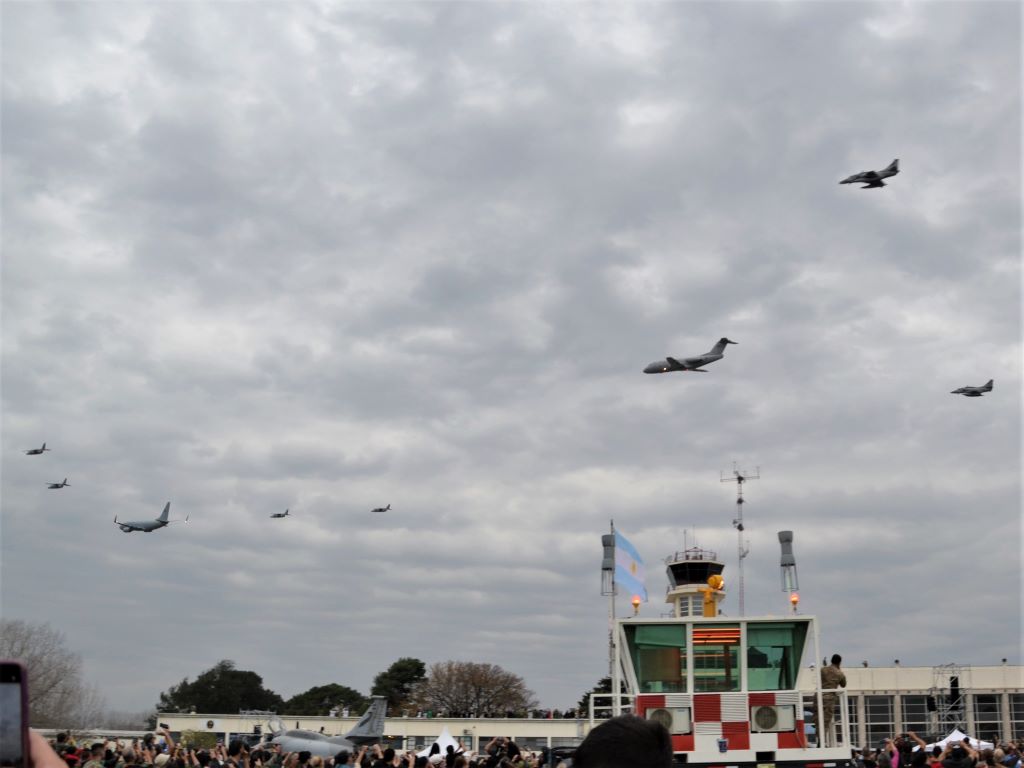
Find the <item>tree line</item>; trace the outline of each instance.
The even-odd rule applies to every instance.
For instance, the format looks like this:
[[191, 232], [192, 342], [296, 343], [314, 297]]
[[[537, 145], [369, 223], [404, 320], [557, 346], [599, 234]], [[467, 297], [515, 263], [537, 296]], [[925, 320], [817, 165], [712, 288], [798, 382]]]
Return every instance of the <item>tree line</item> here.
[[316, 686], [286, 699], [264, 686], [262, 677], [255, 671], [238, 669], [233, 661], [224, 659], [191, 680], [187, 677], [161, 693], [153, 710], [141, 713], [108, 712], [101, 690], [83, 679], [81, 657], [67, 647], [64, 635], [47, 624], [0, 618], [0, 658], [23, 660], [29, 670], [29, 701], [32, 727], [82, 729], [101, 727], [127, 729], [155, 726], [156, 711], [234, 714], [243, 710], [262, 710], [297, 716], [323, 716], [348, 710], [351, 715], [361, 714], [369, 704], [369, 696], [381, 695], [387, 699], [389, 716], [428, 714], [469, 717], [508, 716], [567, 716], [586, 712], [589, 693], [611, 691], [611, 678], [602, 679], [592, 690], [583, 694], [575, 711], [539, 710], [536, 697], [521, 677], [494, 664], [447, 660], [427, 667], [421, 659], [402, 657], [375, 676], [368, 696], [337, 681]]
[[[375, 676], [369, 696], [385, 696], [389, 714], [414, 716], [420, 712], [436, 714], [490, 716], [526, 713], [536, 708], [538, 702], [521, 677], [494, 664], [445, 660], [427, 667], [419, 658], [403, 657]], [[230, 713], [242, 710], [263, 710], [298, 716], [323, 716], [347, 710], [352, 714], [359, 714], [369, 705], [369, 698], [353, 688], [339, 683], [318, 685], [286, 699], [264, 686], [261, 676], [253, 671], [237, 669], [232, 660], [224, 660], [199, 674], [193, 682], [187, 678], [160, 694], [156, 709], [165, 712]]]

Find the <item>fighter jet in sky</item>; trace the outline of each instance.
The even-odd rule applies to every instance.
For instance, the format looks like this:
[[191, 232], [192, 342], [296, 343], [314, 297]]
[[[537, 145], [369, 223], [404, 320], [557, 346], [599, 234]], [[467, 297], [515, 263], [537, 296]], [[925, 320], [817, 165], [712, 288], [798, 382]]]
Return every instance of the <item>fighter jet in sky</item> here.
[[66, 487], [70, 487], [66, 477], [62, 482], [56, 483], [48, 483], [48, 489], [60, 489]]
[[387, 699], [382, 696], [373, 696], [369, 707], [353, 728], [343, 736], [330, 736], [306, 730], [283, 730], [281, 720], [275, 716], [269, 723], [272, 736], [269, 743], [281, 745], [282, 753], [310, 752], [312, 756], [332, 757], [344, 748], [351, 751], [362, 745], [380, 742], [383, 736]]
[[648, 365], [643, 372], [649, 374], [653, 374], [677, 371], [684, 371], [707, 372], [700, 367], [721, 359], [724, 355], [724, 351], [727, 344], [737, 344], [723, 336], [710, 351], [699, 356], [680, 359], [668, 357], [663, 360], [656, 361]]
[[274, 513], [269, 516], [273, 519], [286, 518], [289, 514], [289, 510], [287, 509], [282, 513]]
[[391, 509], [390, 503], [385, 507], [381, 507], [375, 508], [370, 511], [373, 513], [383, 513]]
[[27, 455], [38, 455], [50, 450], [52, 450], [46, 447], [46, 443], [44, 442], [41, 448], [25, 450], [24, 453]]
[[984, 393], [989, 392], [993, 389], [994, 380], [990, 379], [987, 383], [981, 386], [965, 386], [952, 391], [951, 394], [959, 394], [968, 397], [981, 397]]
[[[120, 527], [123, 532], [132, 532], [136, 531], [145, 532], [150, 532], [166, 526], [172, 522], [177, 522], [168, 519], [170, 502], [167, 502], [160, 516], [156, 520], [144, 521], [118, 521], [116, 515], [113, 522]], [[188, 515], [183, 522], [188, 522]]]
[[862, 183], [866, 185], [861, 189], [882, 187], [886, 185], [883, 180], [899, 173], [899, 159], [894, 159], [891, 164], [881, 171], [864, 171], [850, 176], [839, 183], [844, 184]]

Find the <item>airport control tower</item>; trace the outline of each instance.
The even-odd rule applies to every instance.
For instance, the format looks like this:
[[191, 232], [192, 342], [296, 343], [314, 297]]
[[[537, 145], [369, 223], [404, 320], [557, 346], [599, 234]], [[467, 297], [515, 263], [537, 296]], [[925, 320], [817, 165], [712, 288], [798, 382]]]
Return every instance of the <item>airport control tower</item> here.
[[665, 601], [673, 606], [673, 614], [676, 619], [704, 615], [704, 605], [706, 597], [714, 599], [717, 613], [717, 606], [725, 596], [724, 589], [709, 590], [709, 578], [722, 575], [724, 565], [718, 558], [717, 553], [694, 546], [673, 554], [665, 560], [669, 585]]

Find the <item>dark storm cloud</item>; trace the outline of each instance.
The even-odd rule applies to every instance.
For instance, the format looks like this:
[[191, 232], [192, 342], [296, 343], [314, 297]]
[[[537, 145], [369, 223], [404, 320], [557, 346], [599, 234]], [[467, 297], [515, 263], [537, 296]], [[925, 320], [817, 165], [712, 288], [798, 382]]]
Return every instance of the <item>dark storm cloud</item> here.
[[[118, 708], [149, 706], [167, 686], [230, 657], [285, 696], [331, 680], [368, 690], [373, 675], [401, 656], [495, 662], [525, 677], [545, 706], [570, 707], [605, 671], [607, 605], [598, 593], [599, 536], [612, 518], [646, 557], [652, 616], [665, 587], [659, 561], [693, 535], [724, 558], [732, 587], [726, 610], [737, 612], [734, 487], [717, 481], [733, 460], [764, 470], [748, 491], [747, 612], [789, 610], [777, 582], [777, 529], [795, 530], [804, 609], [821, 617], [824, 643], [876, 663], [988, 663], [1016, 653], [1020, 524], [1020, 8], [1010, 4], [763, 3], [622, 5], [481, 4], [5, 5], [3, 9], [3, 488], [4, 615], [50, 621], [66, 633]], [[704, 374], [643, 376], [642, 366], [666, 355], [700, 354], [723, 335], [740, 342]], [[903, 170], [885, 189], [861, 191], [836, 182], [899, 156]], [[168, 499], [179, 524], [153, 535], [122, 535], [110, 521], [155, 517]], [[958, 602], [968, 632], [941, 643], [947, 602]], [[994, 378], [997, 388], [979, 401], [951, 396], [950, 389]], [[870, 621], [906, 617], [898, 648]], [[965, 599], [965, 567], [992, 593]], [[45, 439], [55, 450], [38, 458], [19, 453]], [[117, 625], [117, 636], [93, 628], [97, 611]], [[73, 487], [53, 493], [42, 484], [68, 475]]]

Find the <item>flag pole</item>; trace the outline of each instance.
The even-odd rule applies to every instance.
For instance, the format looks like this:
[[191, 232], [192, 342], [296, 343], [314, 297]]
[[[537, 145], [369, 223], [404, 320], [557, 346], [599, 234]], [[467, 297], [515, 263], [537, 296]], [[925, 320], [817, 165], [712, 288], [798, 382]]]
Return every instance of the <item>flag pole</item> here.
[[[621, 703], [619, 698], [620, 684], [619, 668], [616, 662], [616, 648], [615, 601], [617, 590], [617, 584], [613, 575], [609, 607], [609, 673], [612, 696], [612, 715], [617, 716], [621, 714]], [[615, 530], [614, 521], [610, 519], [610, 531], [614, 541]]]

